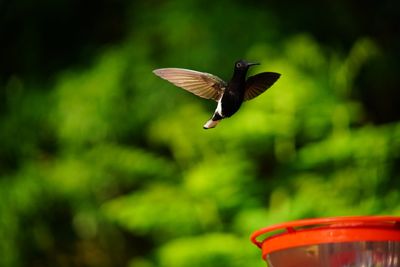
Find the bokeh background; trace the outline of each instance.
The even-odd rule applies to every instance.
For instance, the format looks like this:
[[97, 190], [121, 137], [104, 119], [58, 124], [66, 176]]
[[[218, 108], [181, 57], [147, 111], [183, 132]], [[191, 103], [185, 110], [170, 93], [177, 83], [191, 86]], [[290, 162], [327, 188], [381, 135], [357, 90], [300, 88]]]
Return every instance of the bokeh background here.
[[[303, 1], [161, 0], [136, 1], [108, 0], [7, 0], [0, 4], [0, 266], [158, 267], [180, 267], [263, 266], [258, 249], [249, 243], [249, 236], [254, 230], [275, 223], [309, 217], [352, 215], [400, 215], [400, 85], [399, 1]], [[234, 61], [241, 58], [262, 63], [249, 72], [275, 71], [283, 74], [278, 82], [263, 95], [245, 104], [233, 118], [224, 121], [215, 129], [206, 131], [201, 128], [212, 114], [216, 104], [198, 98], [156, 77], [151, 70], [162, 67], [183, 67], [212, 73], [226, 80], [231, 76]]]

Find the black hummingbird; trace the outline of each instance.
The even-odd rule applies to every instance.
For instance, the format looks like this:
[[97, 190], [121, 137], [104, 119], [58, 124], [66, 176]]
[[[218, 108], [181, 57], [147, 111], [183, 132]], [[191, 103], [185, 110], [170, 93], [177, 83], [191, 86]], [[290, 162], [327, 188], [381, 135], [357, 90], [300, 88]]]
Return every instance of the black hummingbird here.
[[254, 98], [261, 94], [274, 84], [276, 80], [280, 77], [280, 73], [269, 72], [265, 72], [257, 74], [246, 79], [246, 74], [250, 66], [259, 65], [259, 63], [250, 63], [243, 60], [238, 60], [235, 64], [233, 76], [228, 83], [218, 77], [208, 73], [178, 68], [165, 68], [153, 70], [153, 73], [162, 78], [200, 97], [217, 101], [217, 107], [211, 119], [207, 121], [203, 127], [205, 129], [213, 128], [217, 125], [219, 121], [225, 118], [230, 117], [238, 111], [243, 101], [246, 101]]

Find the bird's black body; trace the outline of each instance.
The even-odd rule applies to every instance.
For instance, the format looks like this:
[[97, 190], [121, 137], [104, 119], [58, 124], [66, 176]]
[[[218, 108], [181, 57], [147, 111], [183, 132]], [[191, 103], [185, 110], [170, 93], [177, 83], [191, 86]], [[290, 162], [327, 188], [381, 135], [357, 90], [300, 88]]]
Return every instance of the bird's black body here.
[[252, 99], [262, 93], [272, 85], [280, 76], [280, 74], [271, 72], [266, 72], [257, 74], [246, 79], [247, 72], [250, 66], [259, 64], [257, 63], [249, 63], [243, 60], [240, 60], [235, 63], [234, 72], [231, 80], [227, 83], [215, 76], [207, 73], [175, 68], [158, 69], [153, 72], [162, 78], [167, 80], [182, 88], [191, 92], [201, 97], [209, 99], [214, 99], [218, 104], [213, 116], [203, 127], [204, 129], [214, 128], [220, 120], [230, 117], [238, 111], [243, 101]]
[[225, 117], [230, 117], [239, 110], [240, 107], [243, 102], [244, 98], [246, 80], [246, 76], [248, 69], [251, 65], [256, 65], [256, 64], [244, 62], [245, 61], [240, 61], [235, 64], [234, 73], [226, 88], [221, 100], [221, 105], [222, 107], [220, 116]]
[[224, 95], [221, 100], [221, 105], [222, 107], [221, 111], [221, 115], [223, 115], [223, 117], [230, 117], [239, 110], [240, 107], [243, 101], [244, 94], [242, 94], [238, 91], [234, 91], [236, 90], [234, 89], [239, 90], [240, 87], [236, 88], [233, 88], [237, 86], [234, 86], [231, 91], [227, 91]]

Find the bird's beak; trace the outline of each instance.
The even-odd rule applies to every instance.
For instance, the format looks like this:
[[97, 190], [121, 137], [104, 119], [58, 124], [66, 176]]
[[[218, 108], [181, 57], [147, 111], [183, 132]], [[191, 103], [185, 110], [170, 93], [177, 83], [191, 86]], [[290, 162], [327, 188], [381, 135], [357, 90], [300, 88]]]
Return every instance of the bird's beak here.
[[261, 64], [259, 63], [247, 63], [248, 66], [259, 65]]

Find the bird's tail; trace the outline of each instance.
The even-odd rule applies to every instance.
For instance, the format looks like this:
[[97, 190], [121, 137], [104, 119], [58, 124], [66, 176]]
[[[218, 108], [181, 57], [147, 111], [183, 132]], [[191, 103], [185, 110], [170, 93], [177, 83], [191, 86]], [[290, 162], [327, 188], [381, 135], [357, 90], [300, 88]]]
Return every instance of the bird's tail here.
[[205, 123], [203, 127], [204, 129], [208, 129], [216, 127], [216, 125], [221, 121], [219, 120], [215, 120], [211, 119], [209, 120]]

